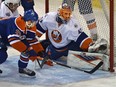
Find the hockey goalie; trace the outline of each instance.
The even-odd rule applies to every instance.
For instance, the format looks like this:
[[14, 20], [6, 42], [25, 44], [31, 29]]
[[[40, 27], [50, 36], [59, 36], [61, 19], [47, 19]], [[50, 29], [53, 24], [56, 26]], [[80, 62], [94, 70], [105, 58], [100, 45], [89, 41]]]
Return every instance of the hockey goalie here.
[[[78, 62], [82, 63], [81, 62], [81, 61], [75, 59], [78, 59], [74, 57], [76, 56], [70, 57], [71, 54], [73, 54], [69, 52], [69, 50], [78, 51], [82, 53], [85, 52], [90, 52], [95, 54], [96, 53], [100, 53], [105, 54], [107, 53], [108, 45], [107, 47], [108, 42], [104, 39], [100, 39], [95, 42], [93, 42], [92, 38], [88, 37], [88, 36], [84, 31], [83, 33], [83, 29], [78, 22], [71, 14], [72, 14], [72, 10], [71, 10], [70, 6], [68, 6], [65, 2], [58, 10], [57, 12], [50, 12], [46, 14], [46, 15], [42, 17], [37, 26], [39, 27], [39, 32], [41, 32], [41, 34], [46, 33], [44, 32], [48, 31], [48, 34], [49, 42], [41, 41], [43, 42], [41, 42], [44, 48], [46, 48], [46, 52], [52, 61], [53, 60], [58, 60], [63, 56], [68, 56], [67, 60], [67, 64], [69, 64], [69, 58], [71, 59], [72, 63], [73, 65], [73, 63], [77, 64], [76, 66], [78, 67]], [[83, 61], [88, 60], [87, 64], [88, 63], [89, 63], [95, 66], [98, 64], [93, 64], [89, 62], [95, 60], [100, 60], [97, 62], [103, 61], [103, 59], [102, 58], [94, 57], [90, 58], [86, 59], [88, 58], [83, 59]], [[74, 61], [76, 60], [76, 62], [73, 62], [74, 59]], [[45, 45], [48, 44], [50, 45]]]
[[[97, 27], [93, 11], [92, 6], [92, 1], [90, 0], [62, 0], [62, 4], [66, 3], [66, 4], [70, 5], [72, 11], [74, 11], [74, 7], [76, 2], [78, 3], [78, 8], [80, 13], [84, 18], [87, 24], [88, 28], [90, 31], [91, 37], [93, 41], [97, 41], [96, 42], [93, 46], [91, 45], [88, 50], [88, 52], [80, 52], [79, 50], [77, 51], [76, 45], [72, 46], [71, 50], [70, 52], [69, 50], [68, 57], [66, 58], [68, 58], [67, 62], [69, 66], [84, 68], [90, 67], [88, 68], [96, 66], [100, 61], [104, 61], [104, 63], [102, 67], [103, 70], [108, 70], [109, 63], [108, 60], [109, 62], [109, 57], [106, 55], [103, 54], [108, 54], [108, 52], [106, 48], [108, 46], [104, 46], [107, 44], [107, 41], [103, 39], [99, 40], [101, 39], [97, 40], [98, 39], [97, 34]], [[76, 51], [71, 51], [73, 50], [72, 48], [75, 48]], [[99, 53], [104, 53], [102, 54], [97, 54]], [[94, 27], [89, 27], [92, 26]], [[78, 54], [79, 56], [76, 55]], [[94, 62], [96, 63], [91, 63]], [[77, 14], [78, 16], [78, 13]]]

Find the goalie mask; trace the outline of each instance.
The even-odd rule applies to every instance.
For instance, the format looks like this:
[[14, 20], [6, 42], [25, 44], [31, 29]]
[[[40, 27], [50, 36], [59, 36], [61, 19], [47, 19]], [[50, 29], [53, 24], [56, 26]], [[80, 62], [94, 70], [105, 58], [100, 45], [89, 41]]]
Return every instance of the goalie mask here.
[[72, 12], [71, 7], [65, 3], [64, 3], [61, 8], [58, 9], [58, 13], [57, 16], [56, 21], [60, 23], [67, 23], [70, 19]]
[[6, 6], [13, 12], [20, 6], [20, 0], [6, 0], [4, 1]]
[[25, 11], [24, 15], [23, 19], [24, 17], [24, 20], [26, 23], [27, 28], [30, 28], [35, 26], [38, 20], [38, 14], [33, 10], [27, 10], [29, 11]]

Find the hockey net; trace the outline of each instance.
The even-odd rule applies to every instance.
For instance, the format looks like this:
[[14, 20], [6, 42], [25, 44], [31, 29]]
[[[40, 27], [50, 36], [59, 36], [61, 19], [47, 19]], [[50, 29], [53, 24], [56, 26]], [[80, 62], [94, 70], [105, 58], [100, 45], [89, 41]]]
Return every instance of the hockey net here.
[[[115, 37], [116, 33], [116, 26], [113, 27], [115, 28], [112, 28], [112, 25], [110, 24], [114, 23], [111, 21], [113, 21], [110, 17], [111, 14], [113, 14], [109, 12], [113, 12], [112, 9], [111, 4], [113, 7], [114, 2], [115, 4], [116, 2], [115, 0], [114, 1], [112, 0], [92, 0], [93, 11], [96, 19], [97, 26], [97, 30], [99, 38], [103, 38], [107, 39], [107, 40], [110, 45], [110, 49], [111, 53], [110, 51], [111, 55], [110, 53], [111, 58], [110, 56], [111, 59], [109, 59], [110, 63], [110, 71], [114, 71], [113, 70], [114, 65], [116, 65], [116, 35]], [[45, 0], [45, 12], [57, 11], [58, 7], [61, 5], [62, 1], [63, 0]], [[80, 23], [82, 26], [85, 32], [90, 36], [90, 33], [88, 29], [85, 21], [82, 15], [80, 15], [78, 8], [78, 4], [76, 3], [74, 7], [73, 17], [74, 16], [79, 22], [80, 20]], [[116, 14], [116, 7], [114, 7], [115, 12], [114, 15]], [[114, 29], [115, 30], [111, 30], [111, 28], [113, 29]], [[115, 16], [114, 19], [115, 19], [116, 19]], [[111, 2], [113, 1], [113, 3]], [[115, 22], [116, 20], [114, 20]], [[113, 44], [113, 48], [112, 46]], [[114, 36], [111, 36], [112, 35]]]

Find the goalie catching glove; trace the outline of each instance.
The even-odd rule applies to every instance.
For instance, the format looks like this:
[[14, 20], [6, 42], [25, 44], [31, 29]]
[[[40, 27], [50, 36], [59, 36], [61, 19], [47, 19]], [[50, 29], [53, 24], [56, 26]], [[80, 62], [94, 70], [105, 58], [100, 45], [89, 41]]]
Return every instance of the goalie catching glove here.
[[100, 39], [98, 40], [94, 43], [89, 46], [88, 51], [89, 52], [93, 52], [100, 53], [107, 54], [108, 48], [108, 44], [107, 40], [103, 39]]

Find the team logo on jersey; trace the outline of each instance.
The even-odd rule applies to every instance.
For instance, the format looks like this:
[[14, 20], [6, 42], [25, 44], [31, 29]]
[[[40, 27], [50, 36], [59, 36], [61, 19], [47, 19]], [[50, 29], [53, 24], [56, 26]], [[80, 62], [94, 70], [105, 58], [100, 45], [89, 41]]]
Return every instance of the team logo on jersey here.
[[57, 43], [61, 42], [62, 38], [62, 37], [61, 33], [57, 30], [53, 30], [51, 33], [51, 36], [53, 40]]
[[15, 33], [18, 35], [21, 40], [27, 39], [26, 38], [26, 36], [21, 34], [21, 32], [17, 29]]

